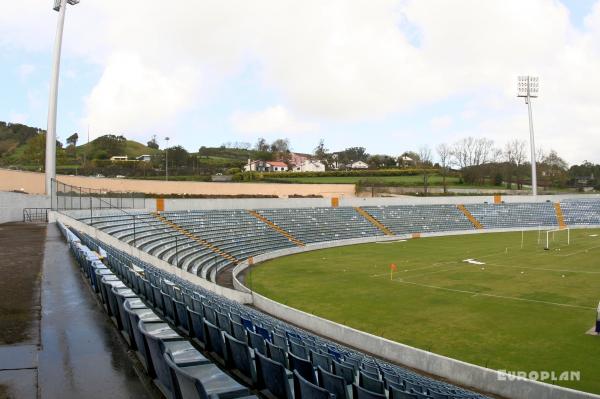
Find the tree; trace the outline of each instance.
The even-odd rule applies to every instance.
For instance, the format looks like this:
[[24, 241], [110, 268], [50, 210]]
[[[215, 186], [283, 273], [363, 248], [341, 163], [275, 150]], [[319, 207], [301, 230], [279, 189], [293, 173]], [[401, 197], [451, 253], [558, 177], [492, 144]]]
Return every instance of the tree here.
[[259, 137], [255, 145], [255, 150], [261, 152], [268, 152], [270, 148], [269, 149], [269, 145], [264, 137]]
[[152, 135], [151, 139], [147, 142], [147, 147], [149, 148], [158, 150], [159, 149], [159, 145], [157, 141], [157, 137], [156, 135]]
[[79, 138], [78, 133], [74, 133], [66, 139], [67, 144], [70, 146], [75, 147]]
[[521, 189], [522, 184], [521, 179], [521, 173], [522, 167], [526, 159], [526, 154], [527, 142], [516, 139], [506, 143], [504, 150], [504, 159], [507, 165], [507, 188], [512, 188], [512, 179], [515, 175], [517, 182], [517, 189]]
[[168, 156], [169, 164], [178, 167], [186, 166], [188, 163], [189, 154], [187, 150], [185, 150], [182, 146], [178, 145], [164, 150], [168, 152]]
[[543, 176], [547, 177], [552, 185], [557, 187], [564, 186], [566, 182], [568, 177], [567, 173], [568, 165], [558, 154], [555, 150], [551, 150], [543, 159], [540, 164], [540, 168]]
[[326, 148], [324, 143], [324, 139], [320, 139], [318, 144], [315, 148], [314, 151], [314, 155], [317, 160], [323, 160], [327, 158], [328, 149]]
[[451, 156], [451, 150], [450, 146], [445, 143], [441, 143], [436, 147], [436, 151], [438, 155], [441, 171], [442, 172], [443, 186], [444, 193], [447, 193], [447, 186], [446, 179], [448, 172], [449, 164]]
[[431, 149], [427, 146], [422, 146], [419, 150], [419, 156], [420, 162], [419, 162], [421, 169], [422, 167], [423, 174], [424, 194], [426, 195], [428, 192], [428, 169], [433, 164], [431, 163], [432, 157]]

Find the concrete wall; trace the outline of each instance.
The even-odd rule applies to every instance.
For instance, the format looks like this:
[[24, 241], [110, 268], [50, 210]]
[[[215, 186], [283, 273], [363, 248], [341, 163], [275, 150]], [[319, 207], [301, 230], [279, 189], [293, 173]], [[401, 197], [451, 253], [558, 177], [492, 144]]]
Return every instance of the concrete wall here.
[[4, 192], [0, 191], [0, 223], [12, 222], [17, 221], [22, 221], [23, 217], [23, 208], [46, 208], [50, 207], [50, 198], [42, 195], [33, 195], [9, 192]]
[[200, 286], [203, 288], [232, 300], [242, 303], [251, 303], [253, 298], [249, 294], [224, 287], [208, 281], [174, 266], [137, 248], [133, 247], [118, 239], [97, 229], [73, 219], [64, 213], [52, 211], [49, 215], [50, 222], [60, 222], [69, 227], [72, 227], [82, 232], [103, 242], [140, 259], [154, 266]]
[[[231, 195], [275, 195], [279, 197], [287, 197], [294, 194], [303, 195], [321, 195], [325, 197], [337, 197], [354, 196], [354, 185], [350, 184], [288, 184], [266, 183], [232, 183], [171, 181], [153, 180], [119, 179], [58, 175], [58, 180], [63, 183], [90, 188], [111, 191], [136, 192], [164, 194]], [[29, 172], [0, 169], [0, 191], [23, 190], [28, 193], [35, 194], [44, 194], [44, 173]]]
[[[249, 266], [246, 260], [233, 269], [233, 282], [236, 289], [252, 295], [252, 303], [258, 309], [317, 334], [350, 346], [396, 364], [403, 365], [450, 381], [480, 391], [515, 399], [543, 398], [548, 399], [569, 399], [600, 398], [600, 396], [526, 379], [511, 380], [500, 372], [412, 347], [380, 337], [289, 307], [267, 298], [250, 290], [240, 282], [238, 275]], [[315, 244], [304, 247], [287, 248], [254, 257], [255, 264], [271, 259], [314, 250], [361, 243], [407, 239], [408, 235], [394, 237], [373, 237], [366, 239], [358, 239], [334, 241]], [[524, 229], [516, 229], [474, 230], [424, 234], [422, 237], [517, 231]], [[537, 230], [537, 228], [530, 228], [524, 230]], [[582, 228], [591, 226], [576, 226]]]
[[[280, 198], [264, 199], [250, 198], [248, 199], [165, 199], [165, 210], [170, 211], [198, 209], [206, 210], [213, 209], [245, 209], [327, 207], [331, 206], [331, 198]], [[366, 206], [414, 205], [456, 204], [494, 203], [494, 196], [461, 196], [439, 197], [414, 197], [410, 196], [398, 197], [386, 197], [364, 198], [345, 196], [340, 198], [339, 205], [347, 207]], [[541, 195], [536, 197], [528, 196], [501, 196], [502, 201], [509, 203], [536, 202], [556, 202], [566, 199], [600, 199], [600, 194], [567, 194], [563, 195]], [[156, 200], [146, 199], [146, 208], [156, 210]]]

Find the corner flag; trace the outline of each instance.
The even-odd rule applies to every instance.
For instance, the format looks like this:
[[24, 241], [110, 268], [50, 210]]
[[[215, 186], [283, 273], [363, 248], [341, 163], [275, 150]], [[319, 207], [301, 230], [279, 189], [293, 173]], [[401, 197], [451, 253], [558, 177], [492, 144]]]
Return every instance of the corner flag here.
[[390, 280], [394, 279], [393, 278], [393, 272], [396, 271], [397, 271], [397, 265], [393, 263], [391, 264], [390, 265]]

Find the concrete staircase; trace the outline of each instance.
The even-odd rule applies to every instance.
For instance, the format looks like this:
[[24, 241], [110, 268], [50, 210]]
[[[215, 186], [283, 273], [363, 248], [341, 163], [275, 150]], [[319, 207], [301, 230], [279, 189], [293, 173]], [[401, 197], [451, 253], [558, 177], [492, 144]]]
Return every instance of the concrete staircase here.
[[568, 227], [567, 226], [564, 220], [564, 217], [561, 206], [559, 202], [555, 203], [554, 204], [555, 211], [557, 222], [558, 224], [560, 229], [564, 229]]
[[235, 264], [239, 263], [238, 259], [224, 251], [219, 248], [211, 243], [193, 234], [187, 230], [175, 223], [162, 216], [159, 212], [153, 212], [152, 215], [157, 219], [168, 226], [189, 238], [199, 243], [203, 246], [209, 249], [215, 253]]
[[247, 210], [247, 212], [269, 226], [271, 228], [288, 239], [290, 241], [296, 245], [300, 247], [304, 247], [305, 243], [300, 240], [265, 217], [261, 215], [257, 212], [252, 210]]
[[464, 205], [460, 204], [456, 206], [467, 218], [473, 225], [476, 229], [482, 229], [484, 228], [482, 224], [472, 215]]
[[368, 212], [362, 208], [360, 207], [355, 207], [354, 209], [361, 215], [386, 235], [389, 236], [394, 236], [395, 234], [388, 228], [375, 218]]

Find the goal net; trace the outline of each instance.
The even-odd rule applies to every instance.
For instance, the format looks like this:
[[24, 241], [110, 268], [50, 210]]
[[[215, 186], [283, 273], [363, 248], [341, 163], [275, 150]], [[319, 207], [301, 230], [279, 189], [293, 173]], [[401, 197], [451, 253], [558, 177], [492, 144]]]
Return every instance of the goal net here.
[[553, 248], [557, 248], [563, 246], [570, 245], [570, 228], [564, 228], [562, 229], [555, 229], [546, 231], [545, 243], [545, 247], [544, 249], [548, 250], [552, 247]]

